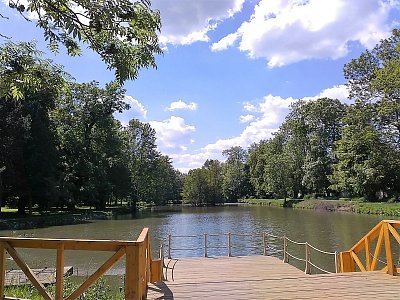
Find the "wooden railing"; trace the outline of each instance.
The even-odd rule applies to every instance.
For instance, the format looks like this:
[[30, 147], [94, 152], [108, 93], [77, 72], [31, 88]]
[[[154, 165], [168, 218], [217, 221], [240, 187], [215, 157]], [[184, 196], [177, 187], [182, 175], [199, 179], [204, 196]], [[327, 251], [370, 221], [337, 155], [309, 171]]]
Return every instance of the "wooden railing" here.
[[[0, 237], [0, 299], [12, 299], [5, 296], [4, 292], [6, 268], [6, 252], [11, 256], [43, 298], [47, 300], [55, 299], [59, 300], [63, 299], [64, 277], [64, 259], [65, 251], [73, 251], [77, 250], [90, 251], [103, 251], [116, 252], [105, 262], [76, 289], [66, 299], [71, 300], [76, 299], [90, 287], [116, 263], [126, 256], [125, 271], [125, 299], [130, 300], [145, 299], [147, 294], [147, 283], [161, 281], [162, 267], [161, 260], [152, 260], [151, 255], [151, 246], [148, 228], [144, 228], [136, 241], [93, 240], [53, 239], [27, 238], [16, 238]], [[57, 251], [56, 266], [56, 290], [54, 299], [46, 290], [44, 286], [16, 250], [19, 248], [52, 249]]]
[[[348, 251], [342, 252], [340, 254], [341, 268], [341, 272], [354, 272], [358, 270], [363, 272], [368, 271], [373, 271], [377, 270], [378, 263], [385, 265], [385, 266], [379, 270], [395, 276], [397, 272], [400, 272], [400, 268], [396, 264], [393, 248], [396, 245], [400, 251], [400, 236], [398, 230], [400, 227], [400, 220], [384, 220], [379, 223], [358, 242]], [[381, 257], [382, 247], [386, 248], [382, 258]], [[393, 238], [397, 242], [393, 246], [392, 243]]]

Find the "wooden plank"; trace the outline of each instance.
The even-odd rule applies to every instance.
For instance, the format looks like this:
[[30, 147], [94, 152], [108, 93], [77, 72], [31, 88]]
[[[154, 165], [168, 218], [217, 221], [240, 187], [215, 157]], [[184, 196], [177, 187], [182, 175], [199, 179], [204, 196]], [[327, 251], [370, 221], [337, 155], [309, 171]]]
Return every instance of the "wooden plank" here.
[[55, 299], [58, 300], [62, 300], [63, 298], [64, 277], [64, 244], [60, 243], [59, 248], [57, 249], [56, 268], [56, 294]]
[[365, 249], [366, 265], [366, 270], [369, 271], [371, 270], [371, 266], [370, 247], [370, 238], [367, 236], [364, 241], [365, 241]]
[[384, 234], [383, 225], [380, 230], [380, 233], [377, 242], [376, 247], [374, 252], [374, 256], [371, 265], [371, 271], [377, 270], [376, 269], [376, 267], [378, 262], [378, 258], [379, 258], [382, 246], [383, 236]]
[[8, 243], [11, 247], [16, 248], [29, 248], [52, 249], [57, 250], [61, 242], [62, 244], [63, 242], [65, 250], [74, 250], [97, 251], [110, 251], [114, 252], [118, 251], [121, 247], [126, 246], [136, 246], [141, 243], [135, 241], [131, 241], [95, 240], [87, 240], [59, 239], [51, 239], [29, 238], [18, 238], [0, 237], [0, 242], [4, 242]]
[[395, 275], [396, 273], [395, 266], [394, 268], [393, 254], [391, 245], [389, 229], [388, 228], [389, 224], [384, 224], [383, 228], [384, 230], [384, 236], [385, 246], [386, 258], [387, 266], [388, 268], [387, 273], [391, 275]]
[[45, 300], [52, 300], [51, 296], [48, 294], [43, 285], [32, 271], [26, 264], [20, 256], [13, 247], [12, 247], [7, 243], [3, 243], [7, 251], [31, 282], [42, 296], [43, 296]]
[[125, 278], [125, 300], [136, 300], [140, 299], [140, 286], [139, 279], [140, 281], [139, 270], [139, 255], [138, 251], [140, 247], [125, 246], [126, 255]]
[[0, 241], [0, 299], [3, 299], [4, 295], [5, 280], [6, 264], [6, 252], [4, 243], [1, 243]]
[[400, 246], [400, 235], [394, 227], [390, 224], [388, 224], [388, 228], [391, 233], [398, 243]]
[[374, 240], [379, 234], [382, 226], [385, 222], [386, 221], [381, 221], [372, 229], [358, 242], [349, 250], [354, 252], [357, 253], [362, 250], [362, 249], [364, 246], [364, 239], [367, 237], [369, 237], [370, 241]]
[[272, 257], [264, 256], [243, 257], [222, 258], [180, 259], [175, 268], [175, 281], [159, 282], [155, 284], [150, 284], [146, 299], [169, 299], [173, 300], [186, 299], [204, 299], [211, 300], [228, 299], [232, 300], [239, 299], [291, 299], [332, 299], [351, 300], [359, 298], [368, 299], [374, 299], [378, 298], [398, 300], [400, 293], [400, 277], [387, 275], [378, 271], [372, 272], [358, 272], [318, 275], [306, 275], [301, 271]]
[[151, 276], [149, 282], [158, 282], [162, 280], [162, 262], [159, 258], [159, 260], [153, 260], [152, 259], [150, 269], [151, 267]]
[[76, 299], [92, 285], [106, 272], [117, 262], [124, 256], [125, 252], [125, 248], [121, 247], [118, 251], [109, 258], [103, 265], [99, 267], [99, 269], [90, 276], [89, 277], [86, 281], [82, 283], [80, 287], [74, 291], [71, 295], [67, 297], [67, 300], [72, 300]]
[[350, 253], [350, 251], [340, 252], [340, 260], [341, 268], [340, 266], [341, 272], [354, 272], [356, 271], [354, 261]]

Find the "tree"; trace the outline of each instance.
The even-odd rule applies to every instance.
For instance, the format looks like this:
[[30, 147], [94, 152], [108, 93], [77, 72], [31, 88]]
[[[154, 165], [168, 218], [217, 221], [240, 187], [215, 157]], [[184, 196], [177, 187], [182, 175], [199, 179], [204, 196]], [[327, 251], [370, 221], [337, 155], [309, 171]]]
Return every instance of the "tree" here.
[[340, 191], [348, 192], [353, 195], [360, 195], [371, 201], [378, 198], [377, 193], [392, 193], [398, 189], [398, 181], [400, 177], [399, 166], [399, 156], [390, 145], [381, 141], [378, 130], [374, 127], [373, 118], [375, 114], [374, 106], [370, 104], [363, 105], [359, 104], [350, 108], [344, 119], [345, 124], [342, 133], [342, 139], [337, 142], [337, 154], [339, 161], [334, 166], [334, 171], [332, 176], [333, 188]]
[[199, 169], [194, 169], [190, 170], [185, 178], [184, 182], [182, 196], [183, 194], [183, 200], [185, 203], [189, 203], [195, 206], [208, 205], [209, 201], [210, 188], [208, 182], [208, 170], [201, 168], [197, 168]]
[[72, 204], [82, 202], [89, 205], [93, 205], [99, 208], [104, 208], [107, 201], [111, 197], [113, 189], [110, 180], [111, 172], [115, 172], [117, 157], [122, 150], [118, 148], [124, 144], [119, 142], [118, 129], [112, 114], [117, 111], [121, 111], [129, 107], [124, 101], [124, 90], [115, 82], [107, 84], [104, 89], [99, 87], [97, 82], [83, 84], [70, 84], [68, 89], [58, 100], [56, 109], [52, 112], [51, 116], [56, 128], [62, 157], [61, 168], [62, 172], [60, 186], [65, 187], [62, 192], [64, 200]]
[[245, 163], [247, 160], [247, 151], [238, 146], [223, 151], [222, 153], [227, 159], [224, 165], [224, 175], [222, 185], [223, 193], [225, 197], [228, 201], [233, 202], [237, 201], [241, 197], [246, 196], [249, 192], [250, 186], [248, 170], [246, 167]]
[[128, 139], [128, 146], [127, 151], [129, 159], [132, 184], [131, 198], [133, 202], [134, 207], [137, 201], [142, 201], [148, 203], [157, 203], [158, 191], [156, 187], [158, 185], [157, 170], [159, 166], [159, 159], [161, 158], [161, 154], [157, 151], [155, 131], [148, 123], [143, 123], [136, 119], [133, 119], [125, 129]]
[[79, 43], [82, 42], [88, 45], [93, 51], [97, 52], [110, 69], [114, 69], [117, 80], [121, 83], [129, 79], [136, 79], [139, 68], [156, 67], [154, 55], [162, 53], [158, 43], [158, 33], [161, 27], [159, 12], [151, 9], [151, 4], [149, 0], [138, 0], [134, 2], [127, 0], [108, 1], [98, 0], [94, 1], [80, 0], [27, 0], [27, 7], [18, 0], [9, 0], [9, 7], [16, 10], [27, 20], [29, 12], [37, 15], [36, 26], [43, 29], [45, 39], [48, 43], [49, 49], [56, 53], [59, 49], [59, 44], [63, 44], [66, 48], [69, 55], [75, 56], [81, 53]]
[[[16, 203], [9, 203], [17, 206], [20, 214], [24, 214], [26, 205], [30, 207], [36, 203], [43, 209], [50, 205], [54, 195], [58, 158], [54, 128], [48, 114], [54, 109], [56, 100], [62, 91], [65, 84], [66, 75], [59, 66], [54, 65], [51, 61], [40, 58], [40, 54], [33, 43], [7, 43], [0, 48], [0, 148], [0, 168], [4, 171], [0, 174], [3, 187], [3, 197], [9, 199], [16, 199]], [[20, 93], [26, 96], [21, 101], [17, 100], [9, 94], [1, 92], [5, 90], [9, 80], [13, 82], [10, 90], [18, 95]]]
[[207, 180], [209, 192], [208, 194], [207, 202], [212, 204], [223, 203], [224, 199], [222, 188], [223, 178], [223, 165], [220, 161], [216, 160], [208, 159], [204, 164], [202, 168], [207, 170], [207, 176], [208, 176]]

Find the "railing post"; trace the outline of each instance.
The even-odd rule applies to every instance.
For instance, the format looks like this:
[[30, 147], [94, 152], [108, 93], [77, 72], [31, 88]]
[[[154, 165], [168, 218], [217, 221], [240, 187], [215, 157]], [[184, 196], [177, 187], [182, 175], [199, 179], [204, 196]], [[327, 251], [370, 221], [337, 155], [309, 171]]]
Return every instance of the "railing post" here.
[[204, 233], [204, 257], [207, 257], [207, 235], [208, 234]]
[[56, 295], [55, 299], [57, 300], [61, 300], [63, 299], [64, 279], [64, 245], [62, 242], [57, 249], [57, 253], [56, 274]]
[[340, 269], [339, 264], [340, 266], [339, 261], [339, 255], [337, 251], [335, 251], [335, 271], [336, 273], [340, 273]]
[[287, 243], [286, 236], [283, 236], [283, 261], [284, 263], [288, 263], [289, 261], [287, 253]]
[[305, 274], [311, 274], [311, 265], [309, 264], [311, 259], [310, 251], [309, 246], [307, 241], [305, 244]]
[[267, 254], [267, 249], [266, 236], [265, 232], [262, 233], [263, 243], [263, 255], [266, 256]]
[[125, 249], [126, 256], [125, 285], [125, 300], [136, 300], [140, 299], [141, 291], [140, 292], [141, 284], [141, 276], [140, 268], [139, 255], [140, 246], [126, 246]]
[[168, 259], [171, 259], [171, 246], [172, 238], [171, 234], [169, 234], [168, 239]]
[[228, 236], [228, 256], [231, 257], [231, 234], [229, 231]]

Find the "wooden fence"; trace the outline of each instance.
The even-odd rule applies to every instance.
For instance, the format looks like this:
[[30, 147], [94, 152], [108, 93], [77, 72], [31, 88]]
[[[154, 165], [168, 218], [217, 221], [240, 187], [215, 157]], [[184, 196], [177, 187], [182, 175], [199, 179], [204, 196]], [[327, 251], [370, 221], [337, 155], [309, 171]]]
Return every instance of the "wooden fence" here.
[[[398, 231], [400, 227], [400, 220], [384, 220], [379, 223], [358, 242], [348, 251], [340, 252], [341, 272], [354, 272], [358, 270], [363, 272], [368, 271], [376, 271], [379, 262], [385, 266], [379, 270], [395, 276], [400, 270], [400, 266], [396, 266], [396, 261], [394, 254], [393, 247], [397, 246], [400, 252], [400, 235]], [[381, 251], [384, 246], [385, 252], [381, 256]], [[398, 242], [393, 245], [392, 240]]]
[[[151, 246], [148, 228], [144, 228], [136, 241], [93, 240], [53, 239], [27, 238], [16, 238], [0, 237], [0, 299], [12, 299], [5, 296], [4, 292], [6, 268], [6, 252], [11, 256], [43, 298], [47, 300], [54, 299], [59, 300], [63, 299], [64, 276], [63, 272], [64, 268], [64, 257], [65, 251], [83, 250], [84, 251], [106, 251], [115, 253], [105, 262], [76, 289], [66, 299], [71, 300], [76, 299], [81, 295], [114, 265], [125, 256], [126, 257], [125, 270], [125, 299], [130, 300], [145, 299], [147, 294], [147, 282], [153, 282], [160, 281], [162, 272], [162, 264], [161, 260], [152, 260], [151, 255]], [[24, 261], [17, 251], [17, 248], [53, 249], [57, 252], [56, 265], [56, 293], [54, 298], [46, 291], [44, 286], [38, 279], [30, 268]]]

